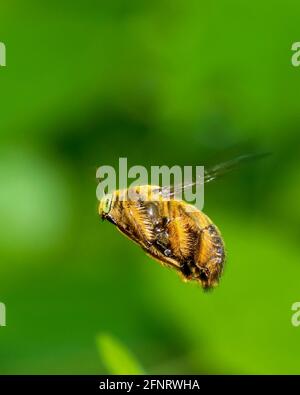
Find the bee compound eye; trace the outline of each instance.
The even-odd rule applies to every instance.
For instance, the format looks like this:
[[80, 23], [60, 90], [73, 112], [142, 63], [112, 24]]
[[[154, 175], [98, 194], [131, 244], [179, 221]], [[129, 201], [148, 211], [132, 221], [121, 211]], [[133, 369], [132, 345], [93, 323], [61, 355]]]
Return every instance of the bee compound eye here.
[[111, 208], [112, 201], [112, 197], [111, 195], [107, 195], [104, 199], [103, 210], [105, 214], [108, 214]]

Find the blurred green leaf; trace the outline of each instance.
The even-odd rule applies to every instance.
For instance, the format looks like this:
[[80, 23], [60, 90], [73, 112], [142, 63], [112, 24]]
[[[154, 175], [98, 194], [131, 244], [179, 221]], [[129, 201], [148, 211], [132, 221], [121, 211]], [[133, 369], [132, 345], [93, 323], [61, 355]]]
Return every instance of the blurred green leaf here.
[[114, 374], [145, 374], [142, 368], [136, 359], [128, 349], [115, 338], [110, 335], [104, 334], [100, 334], [97, 338], [97, 344], [99, 353], [109, 373]]

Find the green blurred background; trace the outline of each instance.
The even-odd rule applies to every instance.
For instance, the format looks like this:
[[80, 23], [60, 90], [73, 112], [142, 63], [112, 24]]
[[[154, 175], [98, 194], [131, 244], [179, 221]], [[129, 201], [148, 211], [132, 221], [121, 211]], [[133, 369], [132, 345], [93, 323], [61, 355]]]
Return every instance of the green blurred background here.
[[[7, 327], [0, 327], [0, 373], [92, 374], [116, 372], [101, 354], [104, 339], [114, 339], [129, 350], [146, 373], [300, 373], [300, 329], [291, 325], [291, 305], [300, 299], [299, 223], [300, 219], [299, 152], [299, 119], [300, 69], [291, 65], [291, 44], [300, 40], [299, 1], [196, 1], [171, 0], [55, 1], [50, 2], [9, 0], [1, 2], [0, 39], [7, 46], [7, 68], [0, 68], [0, 299], [7, 307]], [[204, 210], [223, 232], [228, 256], [225, 272], [219, 287], [206, 294], [196, 285], [183, 283], [174, 272], [160, 266], [118, 232], [111, 224], [99, 221], [97, 210], [95, 171], [99, 165], [117, 165], [119, 156], [127, 157], [130, 165], [195, 165], [212, 164], [244, 153], [272, 151], [272, 157], [243, 167], [206, 187]], [[124, 357], [123, 371], [130, 372], [130, 363]], [[114, 353], [116, 343], [105, 352]], [[112, 365], [119, 363], [118, 352]]]

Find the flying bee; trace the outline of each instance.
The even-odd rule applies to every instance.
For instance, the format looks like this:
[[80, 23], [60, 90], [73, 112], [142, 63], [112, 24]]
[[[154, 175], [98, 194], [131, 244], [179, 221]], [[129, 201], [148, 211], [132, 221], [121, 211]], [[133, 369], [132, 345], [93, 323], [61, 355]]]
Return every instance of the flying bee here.
[[[245, 155], [216, 166], [205, 172], [203, 177], [189, 184], [167, 187], [162, 187], [150, 185], [135, 186], [126, 190], [117, 190], [110, 194], [105, 195], [101, 200], [99, 206], [99, 215], [115, 225], [120, 231], [137, 244], [150, 256], [164, 265], [175, 269], [186, 281], [193, 280], [201, 284], [204, 289], [211, 289], [218, 285], [223, 270], [225, 259], [225, 249], [223, 240], [219, 230], [209, 217], [194, 206], [176, 198], [176, 191], [191, 187], [196, 184], [202, 184], [211, 181], [235, 167], [239, 162], [256, 157], [252, 155]], [[123, 198], [126, 193], [126, 199]]]

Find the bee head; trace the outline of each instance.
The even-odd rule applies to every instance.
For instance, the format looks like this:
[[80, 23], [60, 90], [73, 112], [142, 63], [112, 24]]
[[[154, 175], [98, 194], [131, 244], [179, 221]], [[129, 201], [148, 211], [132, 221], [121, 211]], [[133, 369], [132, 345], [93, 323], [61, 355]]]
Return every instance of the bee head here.
[[98, 211], [100, 216], [104, 219], [109, 213], [111, 209], [113, 197], [112, 194], [105, 194], [107, 195], [103, 196], [100, 202]]

